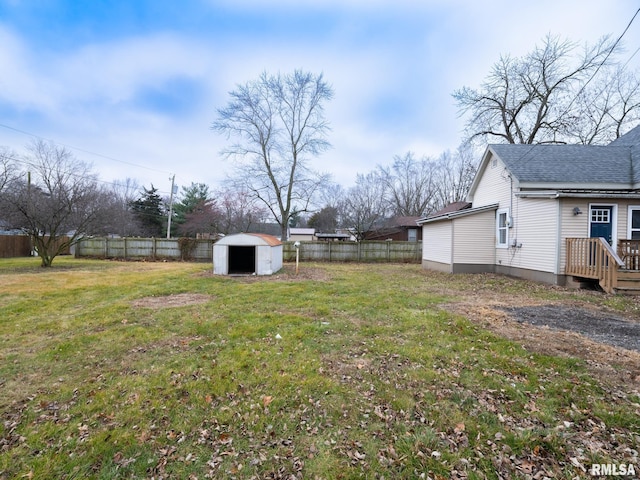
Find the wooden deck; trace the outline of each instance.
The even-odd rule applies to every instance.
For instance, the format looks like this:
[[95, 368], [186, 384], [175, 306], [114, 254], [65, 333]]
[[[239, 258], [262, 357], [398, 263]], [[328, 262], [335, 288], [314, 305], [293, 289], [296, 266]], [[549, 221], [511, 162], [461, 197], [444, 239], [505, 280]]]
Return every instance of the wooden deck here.
[[567, 238], [567, 257], [565, 273], [579, 278], [590, 279], [596, 279], [604, 291], [608, 293], [617, 293], [640, 294], [640, 240], [619, 240], [617, 251], [612, 248], [604, 238]]

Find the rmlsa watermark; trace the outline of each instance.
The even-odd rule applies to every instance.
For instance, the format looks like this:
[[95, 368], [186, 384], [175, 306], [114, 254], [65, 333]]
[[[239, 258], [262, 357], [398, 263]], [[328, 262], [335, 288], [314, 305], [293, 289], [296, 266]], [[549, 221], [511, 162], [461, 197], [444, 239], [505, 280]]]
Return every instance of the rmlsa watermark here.
[[619, 464], [592, 464], [589, 473], [593, 476], [636, 476], [636, 467], [632, 464], [626, 464], [623, 463]]

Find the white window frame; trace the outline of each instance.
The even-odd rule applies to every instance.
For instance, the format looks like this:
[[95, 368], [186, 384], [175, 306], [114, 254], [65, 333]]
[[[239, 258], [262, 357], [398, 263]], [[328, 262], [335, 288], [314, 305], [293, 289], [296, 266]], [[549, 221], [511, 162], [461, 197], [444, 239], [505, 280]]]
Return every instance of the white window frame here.
[[632, 215], [634, 211], [640, 211], [640, 205], [629, 205], [628, 208], [628, 214], [627, 219], [628, 217], [627, 234], [627, 239], [632, 239], [634, 230], [640, 233], [640, 228], [636, 229], [633, 229], [632, 222]]
[[[510, 209], [506, 208], [496, 210], [496, 248], [509, 248], [509, 210]], [[500, 217], [504, 214], [505, 223], [503, 227], [500, 224]], [[504, 242], [501, 242], [501, 231], [504, 231]]]
[[410, 228], [407, 230], [408, 234], [407, 238], [409, 242], [417, 242], [418, 234], [418, 229], [416, 228]]
[[591, 213], [593, 208], [604, 207], [611, 207], [611, 213], [612, 235], [612, 245], [614, 249], [617, 248], [618, 232], [618, 205], [613, 203], [594, 202], [589, 204], [588, 217], [588, 231], [587, 236], [591, 231], [591, 226], [592, 222]]

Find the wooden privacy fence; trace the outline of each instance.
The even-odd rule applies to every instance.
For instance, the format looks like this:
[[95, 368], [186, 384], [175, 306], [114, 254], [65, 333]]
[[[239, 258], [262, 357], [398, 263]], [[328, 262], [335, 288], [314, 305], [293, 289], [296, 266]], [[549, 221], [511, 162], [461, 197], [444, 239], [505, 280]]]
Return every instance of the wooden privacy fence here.
[[26, 257], [31, 255], [31, 244], [30, 237], [26, 235], [0, 235], [0, 258]]
[[[0, 235], [0, 258], [26, 257], [31, 256], [33, 251], [31, 239], [28, 235]], [[71, 253], [70, 248], [64, 248], [60, 254], [64, 255], [68, 255]], [[59, 237], [58, 242], [68, 241], [68, 237], [64, 236], [63, 237]]]
[[189, 245], [181, 247], [181, 239], [143, 238], [119, 238], [96, 237], [82, 239], [76, 246], [76, 257], [86, 257], [109, 258], [128, 260], [137, 260], [148, 259], [153, 260], [162, 259], [208, 261], [212, 261], [212, 250], [213, 240], [189, 239]]
[[[337, 262], [359, 262], [368, 263], [381, 262], [404, 263], [420, 263], [422, 258], [422, 243], [416, 242], [384, 241], [366, 241], [362, 242], [300, 242], [299, 253], [300, 261]], [[285, 261], [295, 261], [296, 250], [293, 242], [284, 242], [283, 254]]]
[[[181, 239], [133, 238], [84, 238], [76, 245], [76, 256], [81, 257], [114, 258], [131, 260], [140, 259], [189, 259], [199, 261], [212, 261], [212, 248], [214, 240], [193, 240], [192, 251], [188, 258], [184, 258], [179, 243]], [[367, 262], [420, 263], [422, 256], [422, 243], [414, 242], [380, 241], [357, 242], [300, 242], [300, 261], [337, 262]], [[295, 261], [296, 251], [294, 242], [283, 242], [283, 261]]]

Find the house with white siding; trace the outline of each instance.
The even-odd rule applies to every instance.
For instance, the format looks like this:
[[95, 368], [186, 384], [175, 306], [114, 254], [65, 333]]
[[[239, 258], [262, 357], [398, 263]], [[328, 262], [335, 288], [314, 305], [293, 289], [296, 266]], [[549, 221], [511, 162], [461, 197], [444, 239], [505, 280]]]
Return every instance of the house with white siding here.
[[423, 230], [423, 267], [453, 273], [472, 272], [493, 272], [565, 286], [571, 280], [595, 280], [608, 292], [640, 289], [640, 134], [640, 126], [605, 146], [577, 145], [526, 145], [522, 144], [490, 145], [485, 151], [465, 203], [418, 220]]

